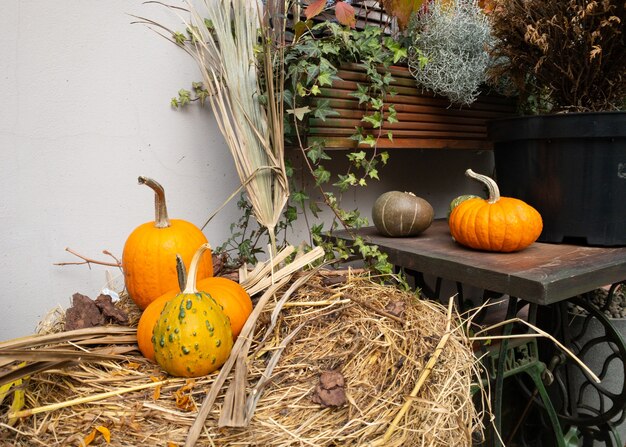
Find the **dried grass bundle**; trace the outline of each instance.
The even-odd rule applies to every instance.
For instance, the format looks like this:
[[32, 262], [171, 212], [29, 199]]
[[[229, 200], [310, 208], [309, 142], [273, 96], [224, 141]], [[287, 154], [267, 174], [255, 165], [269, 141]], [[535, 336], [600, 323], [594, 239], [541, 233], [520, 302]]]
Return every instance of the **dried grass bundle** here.
[[[255, 217], [260, 224], [268, 229], [275, 254], [276, 250], [274, 230], [289, 196], [289, 190], [284, 159], [283, 86], [284, 21], [281, 17], [278, 0], [270, 1], [264, 6], [260, 2], [248, 0], [204, 0], [196, 2], [187, 2], [189, 18], [178, 15], [188, 31], [189, 39], [183, 42], [174, 38], [175, 33], [150, 19], [139, 18], [143, 22], [169, 32], [167, 39], [180, 45], [193, 57], [199, 67], [212, 109], [219, 127], [232, 154], [238, 175], [251, 203]], [[157, 2], [150, 2], [162, 4], [176, 11], [182, 9]]]
[[[416, 299], [414, 295], [375, 283], [363, 276], [348, 276], [344, 282], [331, 286], [322, 270], [297, 288], [274, 317], [276, 325], [271, 325], [273, 309], [277, 308], [284, 289], [264, 309], [251, 342], [251, 353], [248, 357], [248, 406], [257, 406], [248, 428], [219, 427], [225, 391], [220, 392], [203, 428], [198, 445], [215, 446], [253, 445], [260, 446], [346, 446], [385, 445], [470, 446], [472, 432], [481, 428], [470, 394], [475, 362], [470, 342], [443, 307], [435, 303]], [[35, 410], [47, 404], [54, 407], [19, 420], [13, 428], [1, 419], [0, 444], [19, 446], [50, 445], [78, 445], [97, 428], [106, 428], [111, 434], [111, 446], [182, 446], [197, 415], [200, 402], [216, 378], [215, 374], [193, 381], [164, 377], [159, 367], [135, 353], [124, 353], [122, 359], [103, 360], [33, 375], [24, 389], [27, 408]], [[327, 371], [339, 372], [345, 381], [345, 404], [325, 407], [319, 391], [321, 374]], [[132, 317], [139, 312], [128, 299], [123, 299]], [[424, 381], [415, 396], [410, 397], [421, 377]], [[399, 414], [397, 427], [389, 429]], [[433, 369], [427, 374], [429, 358]], [[273, 353], [283, 350], [279, 359]]]

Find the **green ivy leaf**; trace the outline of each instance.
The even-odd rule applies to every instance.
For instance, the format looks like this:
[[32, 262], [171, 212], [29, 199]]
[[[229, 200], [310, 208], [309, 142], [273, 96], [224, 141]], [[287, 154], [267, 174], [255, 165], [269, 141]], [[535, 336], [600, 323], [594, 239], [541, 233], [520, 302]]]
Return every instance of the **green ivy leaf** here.
[[369, 102], [371, 98], [369, 94], [368, 87], [364, 85], [360, 84], [357, 84], [357, 91], [355, 92], [350, 93], [350, 97], [351, 95], [359, 100], [359, 104], [361, 104]]
[[297, 203], [301, 206], [304, 207], [305, 201], [309, 200], [309, 196], [303, 191], [293, 191], [291, 195], [292, 200]]
[[327, 117], [332, 116], [338, 116], [339, 112], [335, 110], [330, 107], [330, 103], [328, 99], [325, 99], [318, 102], [314, 111], [314, 117], [325, 121]]
[[321, 72], [317, 78], [317, 83], [321, 86], [331, 86], [332, 82], [331, 73], [327, 72]]
[[322, 165], [318, 165], [316, 169], [314, 170], [313, 174], [316, 180], [316, 185], [319, 186], [323, 184], [327, 183], [330, 181], [331, 175], [330, 171], [326, 170]]
[[364, 115], [362, 119], [360, 120], [369, 123], [376, 129], [381, 127], [383, 122], [382, 115], [379, 111], [369, 115]]

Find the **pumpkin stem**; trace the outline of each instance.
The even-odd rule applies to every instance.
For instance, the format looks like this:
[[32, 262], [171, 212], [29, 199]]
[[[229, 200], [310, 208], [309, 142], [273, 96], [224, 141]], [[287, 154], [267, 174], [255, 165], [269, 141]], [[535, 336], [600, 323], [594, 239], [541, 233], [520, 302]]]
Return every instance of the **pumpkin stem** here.
[[190, 265], [186, 283], [185, 288], [182, 293], [187, 294], [193, 294], [197, 293], [196, 284], [196, 280], [198, 265], [205, 251], [211, 249], [210, 243], [205, 243], [195, 252]]
[[176, 267], [179, 290], [183, 292], [186, 286], [187, 275], [186, 268], [183, 261], [181, 256], [178, 253], [176, 256]]
[[155, 228], [166, 228], [170, 226], [170, 222], [168, 216], [165, 198], [164, 188], [159, 183], [152, 179], [144, 176], [138, 176], [138, 184], [144, 184], [151, 188], [155, 193]]
[[474, 179], [481, 182], [487, 186], [489, 196], [487, 200], [490, 204], [496, 203], [500, 198], [500, 192], [496, 182], [489, 177], [481, 174], [476, 173], [470, 169], [468, 169], [464, 172], [466, 176]]

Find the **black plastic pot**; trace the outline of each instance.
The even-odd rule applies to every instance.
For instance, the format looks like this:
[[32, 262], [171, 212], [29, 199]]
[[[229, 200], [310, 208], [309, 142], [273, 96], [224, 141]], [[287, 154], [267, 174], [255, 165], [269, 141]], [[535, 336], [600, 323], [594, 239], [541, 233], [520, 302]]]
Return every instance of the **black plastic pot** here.
[[520, 198], [534, 207], [541, 213], [544, 221], [544, 229], [539, 239], [543, 242], [584, 244], [603, 246], [626, 245], [626, 112], [600, 112], [519, 117], [495, 120], [488, 123], [488, 136], [494, 143], [494, 152], [497, 181], [502, 195]]

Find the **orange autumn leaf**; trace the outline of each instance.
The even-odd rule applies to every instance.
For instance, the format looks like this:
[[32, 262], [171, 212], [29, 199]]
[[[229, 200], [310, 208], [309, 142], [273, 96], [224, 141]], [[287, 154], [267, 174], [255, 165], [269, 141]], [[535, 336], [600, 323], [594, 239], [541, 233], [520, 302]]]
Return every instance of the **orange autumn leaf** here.
[[95, 439], [97, 434], [101, 433], [107, 443], [110, 443], [111, 437], [109, 429], [103, 426], [98, 426], [91, 431], [88, 435], [84, 437], [83, 442], [85, 446], [89, 446]]
[[386, 13], [397, 19], [398, 26], [400, 30], [404, 30], [408, 25], [412, 14], [418, 12], [422, 5], [424, 0], [381, 0], [382, 5]]
[[354, 28], [356, 27], [356, 20], [355, 11], [353, 7], [349, 4], [344, 1], [338, 1], [335, 5], [335, 13], [338, 20], [340, 24]]
[[110, 430], [106, 427], [102, 426], [98, 426], [97, 425], [96, 430], [102, 434], [104, 438], [107, 443], [110, 443], [111, 437]]
[[178, 447], [178, 444], [177, 444], [173, 442], [169, 441], [167, 444], [167, 447]]
[[307, 20], [312, 18], [316, 16], [322, 12], [325, 8], [326, 4], [326, 0], [315, 0], [306, 7], [304, 11], [305, 16]]
[[85, 446], [87, 446], [91, 444], [94, 440], [97, 433], [98, 432], [94, 429], [91, 433], [84, 437], [83, 441]]
[[160, 398], [161, 386], [162, 385], [158, 385], [154, 388], [153, 399], [155, 401], [159, 399]]

